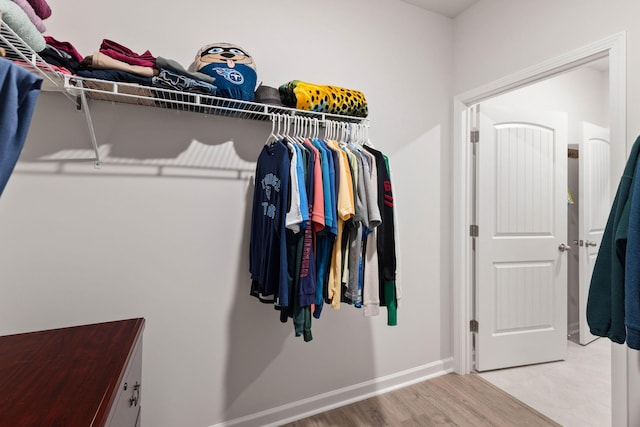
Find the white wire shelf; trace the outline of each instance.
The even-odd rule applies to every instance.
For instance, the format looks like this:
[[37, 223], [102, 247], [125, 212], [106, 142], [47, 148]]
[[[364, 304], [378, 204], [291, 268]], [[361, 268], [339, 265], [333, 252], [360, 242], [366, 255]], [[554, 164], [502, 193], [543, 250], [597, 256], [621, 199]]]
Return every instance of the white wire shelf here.
[[336, 121], [358, 123], [364, 122], [366, 118], [302, 110], [280, 106], [192, 93], [142, 85], [86, 78], [66, 75], [64, 79], [64, 87], [69, 93], [78, 94], [84, 92], [89, 99], [154, 107], [199, 113], [207, 115], [218, 115], [242, 119], [261, 120], [270, 120], [274, 114], [298, 116], [318, 119], [322, 121]]
[[65, 74], [57, 71], [43, 59], [2, 20], [2, 11], [0, 11], [0, 47], [5, 47], [7, 58], [36, 74], [43, 79], [42, 91], [59, 91], [75, 103], [78, 109], [84, 110], [95, 158], [86, 160], [94, 161], [97, 168], [101, 165], [100, 152], [87, 99], [117, 103], [123, 103], [210, 115], [253, 120], [271, 120], [280, 115], [294, 116], [319, 119], [320, 123], [333, 122], [368, 123], [366, 118], [302, 110], [282, 106], [217, 97], [142, 85], [94, 79]]
[[6, 53], [6, 57], [37, 75], [43, 79], [43, 90], [64, 92], [64, 75], [56, 71], [45, 61], [28, 45], [7, 25], [2, 21], [1, 16], [2, 14], [0, 10], [0, 47], [4, 48]]

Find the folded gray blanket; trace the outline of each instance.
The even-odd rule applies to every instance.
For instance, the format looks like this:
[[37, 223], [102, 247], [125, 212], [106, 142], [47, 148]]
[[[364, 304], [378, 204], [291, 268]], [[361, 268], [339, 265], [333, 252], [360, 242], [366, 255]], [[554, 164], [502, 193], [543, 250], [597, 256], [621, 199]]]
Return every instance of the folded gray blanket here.
[[179, 74], [189, 77], [193, 79], [202, 81], [213, 84], [215, 80], [215, 78], [209, 75], [200, 72], [194, 71], [189, 71], [184, 68], [181, 64], [174, 60], [161, 57], [156, 57], [156, 67], [159, 69], [167, 69]]
[[30, 47], [36, 52], [42, 51], [46, 46], [46, 42], [43, 36], [29, 18], [22, 8], [12, 1], [10, 0], [0, 0], [0, 11], [2, 11], [2, 21], [7, 25]]
[[36, 13], [30, 3], [26, 0], [11, 0], [15, 3], [22, 8], [27, 15], [31, 21], [36, 27], [40, 33], [46, 32], [46, 27], [42, 20]]

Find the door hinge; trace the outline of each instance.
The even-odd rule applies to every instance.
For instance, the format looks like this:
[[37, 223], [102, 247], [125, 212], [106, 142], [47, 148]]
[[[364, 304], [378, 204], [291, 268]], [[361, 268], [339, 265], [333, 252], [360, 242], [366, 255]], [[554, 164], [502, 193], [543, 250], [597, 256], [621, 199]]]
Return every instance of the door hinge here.
[[477, 334], [479, 325], [477, 320], [470, 320], [470, 332], [476, 332]]
[[477, 225], [470, 225], [470, 236], [473, 237], [478, 237], [479, 235], [479, 226]]
[[470, 142], [473, 143], [478, 143], [479, 141], [479, 130], [473, 130], [471, 131], [470, 132]]

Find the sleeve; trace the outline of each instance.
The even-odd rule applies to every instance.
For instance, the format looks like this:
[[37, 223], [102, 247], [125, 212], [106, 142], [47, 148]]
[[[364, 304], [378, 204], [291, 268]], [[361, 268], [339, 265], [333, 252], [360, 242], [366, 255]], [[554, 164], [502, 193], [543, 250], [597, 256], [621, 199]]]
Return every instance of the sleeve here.
[[288, 264], [287, 251], [286, 226], [286, 216], [288, 207], [290, 175], [290, 163], [288, 155], [288, 149], [284, 147], [286, 152], [281, 161], [279, 174], [281, 178], [281, 203], [278, 221], [279, 221], [279, 229], [278, 231], [279, 237], [280, 262], [278, 296], [281, 306], [285, 307], [289, 306]]
[[640, 136], [634, 143], [617, 190], [615, 197], [605, 228], [600, 249], [594, 267], [590, 283], [586, 314], [591, 333], [598, 336], [607, 337], [614, 342], [622, 344], [626, 339], [625, 316], [625, 264], [628, 229], [631, 211], [630, 207], [637, 159], [640, 152]]
[[249, 269], [252, 279], [257, 279], [259, 276], [259, 270], [258, 272], [260, 248], [259, 246], [261, 239], [259, 233], [259, 225], [257, 216], [258, 214], [258, 183], [260, 171], [260, 157], [258, 160], [256, 167], [254, 187], [252, 202], [251, 229], [250, 232], [250, 241], [249, 245], [250, 249], [249, 258]]
[[395, 237], [394, 214], [394, 201], [390, 176], [387, 159], [384, 155], [381, 161], [382, 165], [378, 167], [379, 179], [382, 179], [382, 216], [383, 220], [381, 226], [383, 230], [382, 251], [378, 250], [384, 254], [383, 267], [383, 275], [384, 281], [390, 281], [395, 280], [396, 272], [396, 258]]
[[1, 195], [13, 171], [23, 149], [41, 86], [42, 79], [22, 68], [5, 59], [0, 59], [0, 186], [0, 195]]
[[640, 253], [640, 162], [637, 162], [633, 184], [631, 190], [631, 202], [627, 232], [626, 253], [625, 259], [634, 261], [625, 264], [625, 325], [627, 329], [627, 344], [631, 349], [640, 350], [640, 263], [636, 262]]

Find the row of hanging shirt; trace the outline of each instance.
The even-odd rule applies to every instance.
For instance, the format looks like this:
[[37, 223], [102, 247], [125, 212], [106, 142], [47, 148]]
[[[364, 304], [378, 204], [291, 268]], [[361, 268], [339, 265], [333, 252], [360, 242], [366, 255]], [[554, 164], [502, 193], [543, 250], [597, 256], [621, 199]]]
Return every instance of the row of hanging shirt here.
[[366, 125], [323, 120], [324, 136], [320, 138], [320, 120], [310, 118], [273, 115], [272, 130], [257, 161], [252, 212], [250, 251], [251, 295], [266, 303], [273, 303], [280, 312], [280, 319], [284, 324], [292, 317], [296, 336], [303, 336], [305, 341], [311, 341], [311, 318], [319, 319], [325, 302], [338, 310], [343, 302], [362, 309], [365, 316], [378, 316], [381, 306], [387, 306], [387, 325], [397, 325], [397, 303], [402, 293], [396, 281], [396, 256], [393, 199], [388, 158], [369, 143]]

